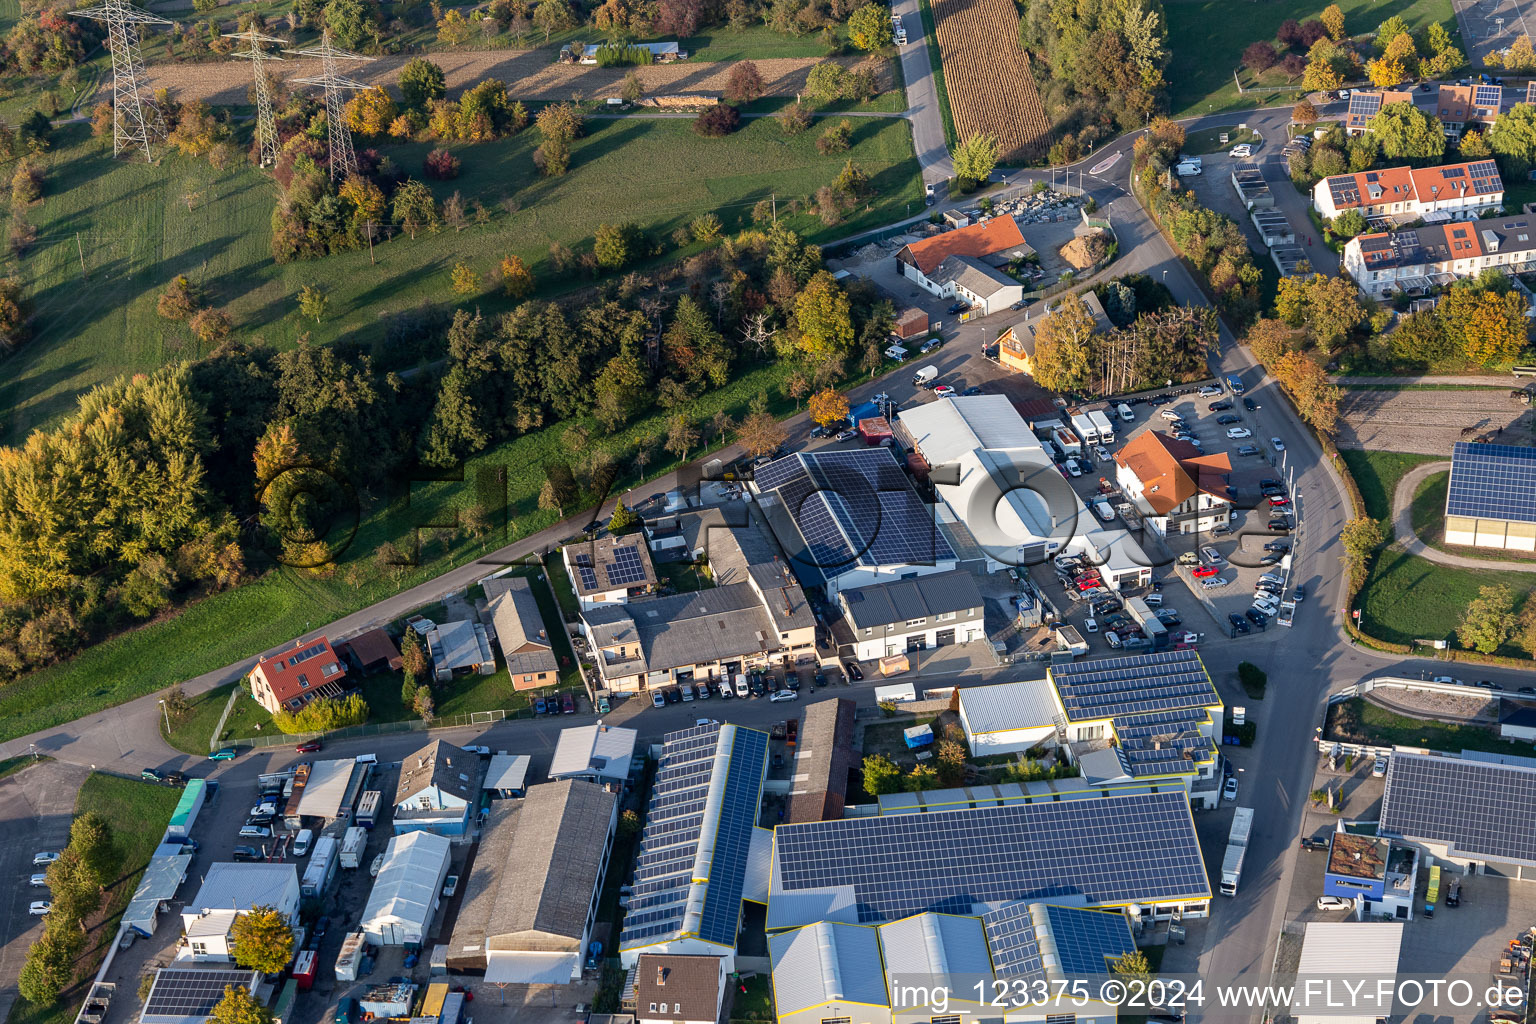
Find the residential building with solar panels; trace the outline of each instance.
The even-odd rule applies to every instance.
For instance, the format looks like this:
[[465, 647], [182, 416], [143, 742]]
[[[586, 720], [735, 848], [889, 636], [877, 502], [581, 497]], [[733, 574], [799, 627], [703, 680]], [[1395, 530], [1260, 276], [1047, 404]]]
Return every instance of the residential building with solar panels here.
[[1359, 235], [1346, 244], [1342, 266], [1364, 294], [1381, 300], [1399, 294], [1410, 296], [1424, 294], [1491, 269], [1500, 269], [1513, 276], [1536, 270], [1536, 216], [1521, 215], [1474, 221], [1423, 225], [1410, 229]]
[[1377, 832], [1417, 847], [1440, 863], [1457, 864], [1474, 873], [1488, 872], [1524, 880], [1536, 879], [1536, 759], [1507, 757], [1464, 750], [1460, 756], [1398, 752], [1390, 755]]
[[1445, 513], [1445, 539], [1448, 544], [1531, 552], [1536, 550], [1536, 448], [1496, 443], [1460, 442], [1454, 446]]
[[1480, 83], [1476, 84], [1444, 84], [1439, 87], [1436, 102], [1436, 114], [1447, 136], [1454, 139], [1468, 129], [1485, 130], [1491, 127], [1498, 116], [1515, 103], [1521, 94], [1513, 90], [1508, 93], [1499, 85]]
[[1313, 187], [1313, 205], [1320, 215], [1330, 220], [1347, 210], [1355, 208], [1375, 223], [1386, 225], [1423, 219], [1427, 221], [1472, 220], [1503, 207], [1504, 187], [1495, 163], [1491, 159], [1465, 163], [1424, 168], [1393, 167], [1332, 176], [1321, 180]]
[[1370, 120], [1386, 106], [1394, 103], [1413, 102], [1414, 97], [1411, 91], [1390, 90], [1376, 91], [1356, 90], [1350, 95], [1344, 126], [1347, 133], [1351, 135], [1359, 135], [1367, 131]]
[[768, 759], [768, 735], [761, 731], [713, 722], [666, 734], [638, 847], [632, 892], [617, 945], [624, 968], [633, 967], [642, 953], [717, 955], [726, 959], [726, 971], [733, 970], [744, 899], [766, 902], [767, 863], [773, 834], [757, 826]]
[[805, 585], [823, 588], [829, 601], [835, 601], [839, 591], [917, 574], [943, 572], [957, 568], [958, 557], [948, 530], [936, 520], [935, 511], [920, 500], [903, 468], [889, 448], [873, 448], [794, 453], [759, 467], [752, 483], [761, 511]]
[[640, 534], [631, 534], [622, 537], [604, 536], [595, 540], [566, 545], [561, 553], [570, 581], [582, 608], [587, 609], [606, 604], [620, 604], [656, 592], [658, 580], [644, 536]]

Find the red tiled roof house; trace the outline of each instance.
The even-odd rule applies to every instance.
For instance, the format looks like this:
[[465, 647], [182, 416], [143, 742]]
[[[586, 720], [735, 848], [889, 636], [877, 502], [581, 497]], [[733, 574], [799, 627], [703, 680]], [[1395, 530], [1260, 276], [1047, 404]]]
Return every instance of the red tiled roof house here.
[[311, 642], [297, 641], [293, 648], [260, 659], [250, 674], [253, 698], [268, 712], [274, 714], [281, 710], [296, 712], [318, 696], [335, 697], [342, 693], [347, 669], [326, 638], [322, 637]]

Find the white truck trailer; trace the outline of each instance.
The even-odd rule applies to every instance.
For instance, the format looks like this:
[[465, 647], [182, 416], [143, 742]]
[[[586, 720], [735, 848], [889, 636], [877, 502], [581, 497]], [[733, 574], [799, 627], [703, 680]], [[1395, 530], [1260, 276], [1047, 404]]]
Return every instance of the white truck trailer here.
[[1244, 860], [1250, 837], [1253, 817], [1253, 808], [1240, 807], [1236, 809], [1223, 861], [1220, 891], [1225, 896], [1235, 896], [1238, 888]]

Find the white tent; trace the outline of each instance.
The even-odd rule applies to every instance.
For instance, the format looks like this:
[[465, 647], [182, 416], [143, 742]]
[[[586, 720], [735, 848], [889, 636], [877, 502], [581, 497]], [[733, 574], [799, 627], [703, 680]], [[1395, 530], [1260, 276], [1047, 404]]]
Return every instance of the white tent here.
[[438, 903], [438, 896], [449, 868], [451, 843], [447, 838], [425, 831], [414, 831], [393, 837], [386, 848], [384, 860], [363, 913], [360, 929], [366, 934], [370, 945], [398, 945], [423, 942]]

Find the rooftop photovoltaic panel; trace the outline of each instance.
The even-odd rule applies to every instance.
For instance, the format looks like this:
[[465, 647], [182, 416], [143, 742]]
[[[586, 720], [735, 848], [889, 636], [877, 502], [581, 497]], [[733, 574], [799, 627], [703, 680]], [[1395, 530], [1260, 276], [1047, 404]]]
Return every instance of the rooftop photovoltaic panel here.
[[1536, 448], [1512, 445], [1469, 442], [1459, 442], [1454, 446], [1447, 500], [1446, 515], [1536, 523]]
[[1108, 974], [1111, 961], [1136, 949], [1135, 942], [1125, 915], [1117, 911], [1099, 911], [1068, 907], [1051, 906], [1047, 908], [1052, 933], [1063, 970], [1072, 975]]
[[1536, 768], [1394, 752], [1389, 762], [1379, 826], [1381, 832], [1449, 844], [1456, 855], [1536, 863]]
[[970, 914], [974, 905], [1082, 896], [1091, 904], [1202, 898], [1210, 892], [1185, 792], [1181, 788], [1168, 792], [1120, 794], [911, 814], [896, 814], [779, 826], [775, 831], [776, 885], [769, 902], [769, 929], [810, 923], [796, 916], [822, 913], [807, 892], [851, 887], [852, 910], [859, 923], [885, 922], [927, 911]]
[[1069, 720], [1080, 721], [1217, 706], [1221, 700], [1195, 651], [1171, 651], [1160, 653], [1101, 659], [1051, 667], [1050, 676]]
[[1350, 120], [1363, 122], [1368, 120], [1381, 110], [1383, 96], [1378, 93], [1371, 93], [1355, 92], [1349, 100], [1348, 113]]
[[623, 546], [612, 549], [613, 563], [604, 566], [611, 587], [625, 586], [644, 581], [647, 575], [637, 548], [633, 546]]
[[253, 988], [257, 979], [256, 973], [249, 970], [234, 970], [175, 968], [162, 968], [157, 974], [143, 1011], [144, 1016], [197, 1017], [208, 1017], [223, 996], [226, 986]]
[[1478, 107], [1492, 108], [1496, 109], [1502, 104], [1502, 87], [1494, 85], [1476, 85], [1474, 89], [1473, 104]]
[[583, 589], [589, 591], [597, 589], [597, 578], [593, 568], [590, 554], [585, 552], [574, 555], [574, 561]]
[[1492, 161], [1480, 161], [1469, 166], [1469, 174], [1474, 194], [1482, 195], [1502, 191], [1503, 187], [1496, 164]]
[[1360, 193], [1357, 180], [1353, 174], [1333, 177], [1328, 179], [1328, 186], [1333, 203], [1337, 207], [1357, 204], [1360, 200]]
[[[634, 887], [620, 937], [621, 948], [646, 945], [678, 936], [684, 926], [700, 841], [707, 825], [715, 829], [714, 850], [709, 869], [703, 915], [698, 934], [709, 941], [734, 946], [752, 827], [756, 824], [768, 744], [766, 733], [731, 726], [732, 744], [725, 779], [715, 780], [714, 770], [723, 728], [714, 723], [666, 734], [635, 864]], [[723, 786], [717, 821], [706, 821], [705, 813], [713, 785]]]

